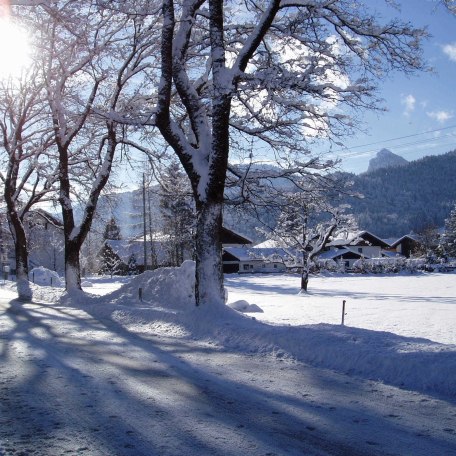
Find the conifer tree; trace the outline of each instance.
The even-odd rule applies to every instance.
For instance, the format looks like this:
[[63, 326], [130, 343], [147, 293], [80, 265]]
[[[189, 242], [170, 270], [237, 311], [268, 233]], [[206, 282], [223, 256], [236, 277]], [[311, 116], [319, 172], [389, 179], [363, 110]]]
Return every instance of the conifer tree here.
[[112, 217], [106, 225], [103, 236], [104, 241], [105, 240], [121, 240], [121, 234], [120, 229], [114, 217]]
[[449, 216], [445, 221], [445, 231], [443, 236], [443, 240], [442, 244], [444, 253], [451, 257], [456, 258], [456, 203]]
[[134, 275], [138, 274], [138, 268], [137, 263], [136, 256], [133, 252], [129, 258], [129, 259], [127, 267], [128, 269], [128, 275]]
[[161, 184], [160, 207], [162, 214], [164, 232], [169, 236], [169, 252], [170, 260], [173, 265], [180, 265], [185, 257], [185, 251], [191, 250], [193, 246], [193, 236], [195, 223], [195, 219], [190, 187], [187, 177], [178, 163], [174, 160], [166, 169], [161, 178]]

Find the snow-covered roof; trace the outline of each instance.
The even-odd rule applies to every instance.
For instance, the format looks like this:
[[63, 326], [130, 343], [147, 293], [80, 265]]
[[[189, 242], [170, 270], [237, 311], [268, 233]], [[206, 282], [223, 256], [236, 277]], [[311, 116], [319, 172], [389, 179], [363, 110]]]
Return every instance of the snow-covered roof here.
[[[345, 254], [350, 252], [352, 251], [345, 248], [339, 248], [341, 249], [334, 250], [330, 250], [323, 252], [322, 253], [318, 255], [318, 259], [322, 260], [326, 260], [333, 259], [340, 257]], [[361, 256], [359, 253], [357, 255]]]
[[[155, 241], [165, 242], [169, 241], [172, 237], [168, 234], [167, 234], [160, 232], [154, 232], [152, 235], [148, 234], [145, 236], [146, 242], [150, 242], [151, 237], [152, 241], [157, 242]], [[144, 242], [144, 235], [140, 234], [133, 238], [132, 241], [137, 242], [139, 243]]]
[[279, 257], [283, 259], [291, 256], [282, 248], [259, 248], [255, 247], [251, 248], [241, 247], [224, 247], [224, 251], [235, 257], [240, 261], [268, 260], [270, 260], [274, 257]]
[[57, 214], [54, 215], [47, 211], [40, 208], [39, 208], [32, 210], [29, 212], [29, 216], [32, 217], [37, 216], [41, 218], [45, 221], [58, 228], [63, 228], [63, 222], [58, 218]]
[[409, 234], [405, 235], [391, 243], [390, 242], [390, 246], [394, 248], [395, 247], [399, 244], [403, 242], [408, 239], [409, 240], [413, 242], [419, 242], [418, 238], [416, 235], [412, 234]]
[[275, 240], [269, 239], [265, 241], [254, 246], [254, 248], [278, 248], [279, 246], [277, 241]]
[[346, 232], [339, 236], [333, 239], [327, 246], [341, 246], [358, 245], [361, 240], [376, 245], [383, 247], [388, 247], [389, 245], [383, 240], [369, 231], [363, 230], [364, 231], [350, 232]]

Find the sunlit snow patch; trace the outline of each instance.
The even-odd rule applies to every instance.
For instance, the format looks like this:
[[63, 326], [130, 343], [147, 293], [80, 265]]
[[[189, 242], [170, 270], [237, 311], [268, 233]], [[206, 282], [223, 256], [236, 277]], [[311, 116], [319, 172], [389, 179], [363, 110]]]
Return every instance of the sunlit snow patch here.
[[231, 308], [240, 312], [247, 313], [263, 313], [263, 311], [260, 307], [255, 304], [251, 304], [244, 300], [239, 300], [234, 302], [226, 304]]

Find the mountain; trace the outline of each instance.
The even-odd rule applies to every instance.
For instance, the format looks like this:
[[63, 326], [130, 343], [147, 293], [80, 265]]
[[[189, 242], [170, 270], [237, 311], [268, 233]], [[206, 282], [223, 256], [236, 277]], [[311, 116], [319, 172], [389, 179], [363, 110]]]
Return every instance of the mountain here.
[[352, 207], [352, 212], [358, 221], [359, 227], [383, 237], [392, 237], [401, 236], [412, 231], [419, 232], [424, 228], [430, 226], [442, 227], [456, 201], [456, 150], [437, 156], [430, 156], [395, 167], [382, 168], [358, 175], [347, 175], [353, 182], [353, 189], [363, 195], [363, 199], [351, 198], [348, 202]]
[[387, 149], [381, 149], [376, 155], [375, 157], [370, 160], [367, 172], [369, 173], [377, 170], [383, 168], [389, 168], [394, 167], [403, 166], [409, 163], [406, 159], [394, 153]]

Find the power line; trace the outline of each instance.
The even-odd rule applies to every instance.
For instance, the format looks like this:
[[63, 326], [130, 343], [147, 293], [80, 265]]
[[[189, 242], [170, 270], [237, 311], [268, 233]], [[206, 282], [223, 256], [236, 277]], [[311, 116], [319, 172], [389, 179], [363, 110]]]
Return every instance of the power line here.
[[[403, 139], [414, 137], [445, 130], [456, 128], [456, 124], [451, 126], [445, 127], [426, 131], [426, 132], [417, 133], [409, 135], [402, 136], [374, 142], [360, 145], [353, 146], [342, 149], [336, 150], [331, 153], [336, 153], [359, 148], [372, 146], [373, 145], [381, 144], [398, 140]], [[436, 139], [435, 137], [431, 139]]]
[[[394, 146], [395, 150], [403, 148], [408, 146], [417, 145], [435, 142], [441, 142], [441, 140], [449, 138], [454, 139], [454, 135], [449, 134], [436, 138], [427, 138], [415, 141], [403, 143], [398, 144]], [[362, 154], [367, 154], [378, 151], [378, 149], [368, 149], [370, 150], [365, 150], [358, 152], [351, 152], [341, 155], [345, 158], [355, 157]], [[451, 147], [452, 142], [447, 144]], [[444, 144], [440, 144], [443, 146]]]

